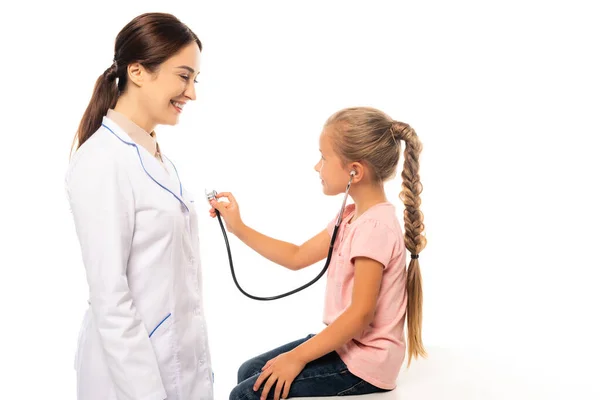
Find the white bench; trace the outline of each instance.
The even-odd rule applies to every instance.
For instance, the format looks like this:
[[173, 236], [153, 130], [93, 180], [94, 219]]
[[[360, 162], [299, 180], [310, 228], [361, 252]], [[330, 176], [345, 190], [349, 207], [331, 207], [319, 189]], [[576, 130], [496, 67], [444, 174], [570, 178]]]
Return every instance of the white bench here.
[[[560, 382], [532, 366], [531, 362], [525, 362], [526, 355], [521, 355], [521, 360], [517, 359], [483, 357], [474, 351], [452, 350], [435, 347], [428, 348], [428, 358], [414, 361], [408, 370], [404, 364], [399, 377], [397, 388], [391, 392], [368, 395], [345, 397], [360, 400], [506, 400], [600, 399], [600, 392], [577, 385]], [[295, 398], [295, 400], [328, 400], [332, 397], [312, 397], [310, 398]], [[520, 369], [519, 365], [528, 365], [526, 369]], [[565, 366], [557, 365], [557, 369]]]

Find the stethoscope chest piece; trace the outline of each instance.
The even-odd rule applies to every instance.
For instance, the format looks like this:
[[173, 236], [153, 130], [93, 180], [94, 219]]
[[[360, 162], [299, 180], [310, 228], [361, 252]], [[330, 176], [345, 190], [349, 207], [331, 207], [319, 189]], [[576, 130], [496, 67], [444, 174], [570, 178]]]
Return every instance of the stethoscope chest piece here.
[[205, 193], [207, 198], [207, 202], [208, 201], [210, 205], [210, 203], [212, 200], [216, 200], [217, 193], [216, 190], [210, 191], [210, 192], [205, 189]]

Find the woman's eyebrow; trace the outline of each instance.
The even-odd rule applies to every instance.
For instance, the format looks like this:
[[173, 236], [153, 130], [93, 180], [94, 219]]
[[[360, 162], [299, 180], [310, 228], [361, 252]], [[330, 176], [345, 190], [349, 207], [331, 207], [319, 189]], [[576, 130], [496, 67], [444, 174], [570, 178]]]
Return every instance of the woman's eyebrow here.
[[182, 65], [177, 67], [178, 68], [185, 69], [189, 71], [190, 73], [194, 74], [195, 72], [195, 70], [194, 69], [190, 67], [185, 65]]

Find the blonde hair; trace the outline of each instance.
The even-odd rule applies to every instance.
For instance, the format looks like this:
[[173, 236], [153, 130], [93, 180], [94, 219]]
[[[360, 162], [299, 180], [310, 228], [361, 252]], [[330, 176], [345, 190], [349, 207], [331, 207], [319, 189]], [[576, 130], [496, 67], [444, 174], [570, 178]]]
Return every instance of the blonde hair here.
[[427, 241], [422, 233], [424, 229], [423, 214], [420, 210], [422, 186], [419, 174], [419, 158], [422, 148], [422, 144], [412, 127], [405, 123], [396, 121], [381, 111], [371, 107], [354, 107], [341, 110], [332, 115], [324, 125], [335, 128], [331, 138], [334, 149], [344, 163], [359, 161], [367, 164], [376, 182], [383, 182], [393, 177], [400, 159], [401, 141], [405, 141], [404, 162], [402, 173], [402, 189], [399, 195], [404, 204], [405, 245], [411, 254], [411, 259], [408, 267], [407, 288], [408, 364], [410, 367], [411, 359], [426, 356], [421, 336], [422, 326], [422, 309], [423, 295], [419, 260], [417, 255], [425, 248]]

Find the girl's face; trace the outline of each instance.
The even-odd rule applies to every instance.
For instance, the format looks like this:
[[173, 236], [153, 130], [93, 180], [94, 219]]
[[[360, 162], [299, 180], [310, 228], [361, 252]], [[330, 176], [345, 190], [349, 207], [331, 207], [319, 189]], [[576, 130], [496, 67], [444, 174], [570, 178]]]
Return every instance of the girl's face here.
[[319, 143], [321, 155], [321, 159], [314, 167], [315, 171], [319, 172], [324, 194], [329, 195], [336, 195], [345, 192], [350, 176], [350, 168], [345, 168], [339, 156], [334, 152], [331, 140], [331, 128], [326, 127], [320, 135]]
[[156, 72], [145, 79], [140, 89], [142, 106], [148, 111], [151, 121], [156, 125], [176, 125], [179, 121], [179, 117], [186, 103], [196, 99], [195, 80], [199, 72], [200, 50], [196, 43], [190, 43], [173, 56], [161, 64]]

